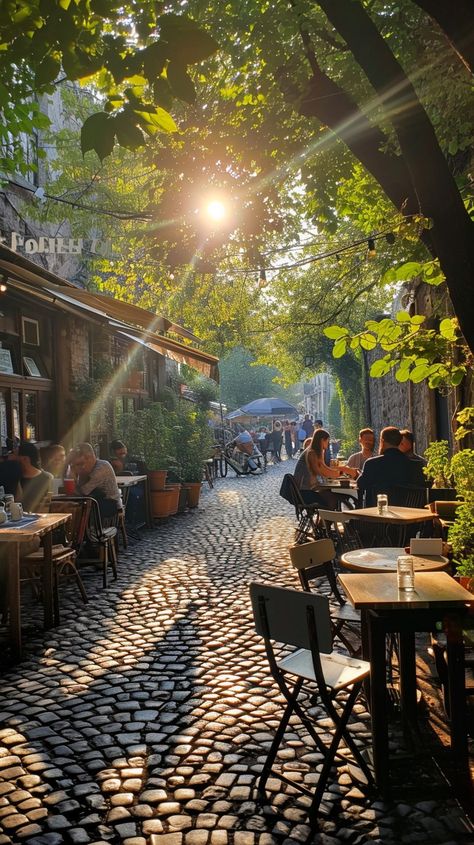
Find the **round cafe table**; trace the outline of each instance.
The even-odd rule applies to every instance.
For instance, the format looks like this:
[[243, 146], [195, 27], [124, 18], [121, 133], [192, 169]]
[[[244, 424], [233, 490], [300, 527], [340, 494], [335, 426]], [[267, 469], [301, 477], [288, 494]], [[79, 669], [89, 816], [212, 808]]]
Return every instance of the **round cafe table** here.
[[[340, 559], [341, 564], [345, 569], [355, 572], [395, 572], [397, 568], [397, 556], [408, 554], [404, 548], [382, 547], [376, 548], [360, 549], [343, 553]], [[415, 572], [445, 571], [449, 565], [449, 559], [441, 555], [432, 556], [424, 555], [411, 555], [413, 559]]]

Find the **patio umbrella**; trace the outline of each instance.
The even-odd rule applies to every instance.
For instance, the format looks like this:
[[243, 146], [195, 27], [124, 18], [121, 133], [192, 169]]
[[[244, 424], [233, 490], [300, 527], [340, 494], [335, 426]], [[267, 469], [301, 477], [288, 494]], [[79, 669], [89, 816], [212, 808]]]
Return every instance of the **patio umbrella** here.
[[239, 408], [233, 411], [232, 411], [225, 415], [225, 419], [230, 420], [245, 416], [245, 412], [241, 409]]
[[243, 405], [241, 409], [245, 414], [253, 416], [298, 416], [298, 411], [294, 406], [280, 398], [270, 397], [255, 400], [245, 405]]

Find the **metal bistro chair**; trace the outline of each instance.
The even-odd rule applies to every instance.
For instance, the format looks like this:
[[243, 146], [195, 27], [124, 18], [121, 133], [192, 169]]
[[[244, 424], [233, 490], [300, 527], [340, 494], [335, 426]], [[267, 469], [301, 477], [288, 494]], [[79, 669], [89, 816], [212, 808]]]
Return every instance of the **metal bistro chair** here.
[[302, 497], [293, 475], [288, 473], [284, 475], [280, 489], [279, 494], [295, 508], [295, 514], [298, 522], [295, 532], [295, 543], [303, 543], [320, 536], [319, 515], [319, 503], [309, 504], [305, 503]]
[[[286, 701], [286, 705], [266, 759], [258, 783], [258, 792], [263, 800], [268, 777], [272, 774], [311, 799], [308, 814], [312, 831], [316, 825], [317, 815], [333, 765], [347, 765], [347, 758], [338, 754], [339, 745], [343, 740], [368, 784], [372, 782], [372, 775], [366, 762], [348, 730], [348, 723], [363, 682], [369, 675], [370, 667], [368, 662], [333, 652], [328, 599], [323, 597], [294, 590], [255, 583], [251, 583], [250, 589], [256, 632], [263, 637], [271, 673]], [[314, 792], [273, 768], [280, 747], [293, 714], [298, 718], [323, 758]], [[335, 727], [331, 732], [325, 718], [320, 727], [307, 708], [313, 705], [315, 694]], [[294, 646], [295, 650], [288, 653], [288, 646]], [[324, 739], [330, 733], [330, 742]], [[291, 729], [295, 727], [293, 719]]]
[[[103, 525], [97, 500], [91, 497], [70, 496], [72, 497], [61, 497], [62, 502], [74, 502], [87, 500], [90, 504], [89, 515], [85, 531], [84, 539], [77, 558], [79, 563], [85, 563], [100, 564], [102, 570], [103, 588], [108, 587], [108, 571], [110, 566], [115, 581], [117, 577], [117, 553], [116, 544], [117, 528], [115, 524], [108, 526]], [[111, 522], [115, 521], [116, 517], [111, 517]]]
[[[307, 592], [312, 592], [311, 583], [314, 579], [323, 577], [327, 579], [337, 606], [330, 609], [333, 637], [339, 639], [351, 655], [355, 657], [361, 653], [360, 634], [360, 614], [348, 604], [338, 588], [334, 566], [336, 551], [332, 539], [321, 539], [312, 542], [291, 546], [289, 550], [291, 562], [297, 571], [302, 588]], [[357, 645], [353, 644], [345, 635], [343, 629], [346, 625], [349, 630], [355, 631], [357, 638]]]

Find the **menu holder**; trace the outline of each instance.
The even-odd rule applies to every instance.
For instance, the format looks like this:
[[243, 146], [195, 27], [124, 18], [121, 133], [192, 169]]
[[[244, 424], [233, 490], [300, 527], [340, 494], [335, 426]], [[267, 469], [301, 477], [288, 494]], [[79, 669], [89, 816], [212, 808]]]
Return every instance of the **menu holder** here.
[[441, 538], [412, 538], [410, 542], [410, 553], [418, 555], [441, 556], [443, 552], [443, 542]]

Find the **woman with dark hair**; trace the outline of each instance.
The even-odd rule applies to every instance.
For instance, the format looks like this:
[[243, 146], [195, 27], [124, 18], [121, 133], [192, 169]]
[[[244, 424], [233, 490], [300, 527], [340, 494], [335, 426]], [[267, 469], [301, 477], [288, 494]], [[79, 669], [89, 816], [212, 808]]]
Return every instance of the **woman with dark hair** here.
[[308, 448], [303, 451], [299, 458], [295, 468], [294, 478], [304, 500], [308, 504], [314, 503], [335, 509], [338, 503], [337, 497], [328, 489], [324, 489], [324, 485], [329, 484], [331, 479], [338, 479], [344, 476], [356, 478], [358, 474], [356, 470], [348, 466], [330, 467], [324, 461], [325, 451], [329, 445], [330, 435], [326, 430], [321, 428], [315, 430]]
[[41, 469], [39, 448], [33, 443], [28, 441], [20, 442], [17, 452], [17, 458], [21, 468], [21, 477], [20, 482], [22, 490], [22, 501], [25, 511], [34, 511], [41, 507], [42, 503], [48, 492], [51, 492], [53, 478], [52, 474]]

